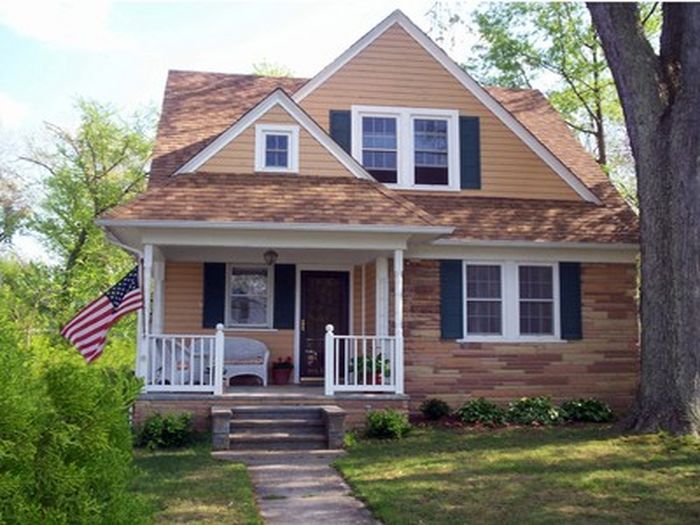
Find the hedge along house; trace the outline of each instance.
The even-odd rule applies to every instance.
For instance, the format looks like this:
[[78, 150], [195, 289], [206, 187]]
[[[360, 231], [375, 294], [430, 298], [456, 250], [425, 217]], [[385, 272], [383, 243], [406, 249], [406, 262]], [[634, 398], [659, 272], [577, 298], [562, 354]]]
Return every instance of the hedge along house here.
[[[311, 80], [174, 71], [168, 77], [148, 190], [132, 202], [110, 212], [99, 221], [111, 240], [143, 253], [146, 293], [151, 299], [145, 310], [146, 322], [138, 341], [137, 373], [146, 380], [139, 410], [192, 409], [204, 417], [213, 406], [259, 403], [337, 405], [346, 409], [358, 423], [367, 407], [415, 408], [426, 397], [440, 397], [455, 405], [474, 395], [505, 401], [525, 395], [596, 396], [622, 409], [635, 389], [638, 369], [636, 291], [637, 218], [539, 91], [481, 87], [400, 11], [395, 11]], [[252, 388], [224, 382], [224, 342], [232, 336], [262, 341], [271, 351], [271, 359], [292, 358], [297, 389]]]

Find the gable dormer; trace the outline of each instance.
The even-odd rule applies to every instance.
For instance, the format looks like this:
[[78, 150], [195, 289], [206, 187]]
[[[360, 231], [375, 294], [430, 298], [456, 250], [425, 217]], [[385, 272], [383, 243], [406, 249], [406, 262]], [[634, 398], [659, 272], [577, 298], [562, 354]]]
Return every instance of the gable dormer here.
[[[474, 196], [598, 201], [592, 192], [485, 90], [448, 58], [444, 52], [400, 12], [394, 12], [294, 94], [294, 100], [341, 143], [379, 180], [395, 188], [407, 190], [451, 190]], [[332, 118], [348, 120], [344, 126], [334, 126]], [[334, 128], [340, 129], [342, 134], [334, 133]]]

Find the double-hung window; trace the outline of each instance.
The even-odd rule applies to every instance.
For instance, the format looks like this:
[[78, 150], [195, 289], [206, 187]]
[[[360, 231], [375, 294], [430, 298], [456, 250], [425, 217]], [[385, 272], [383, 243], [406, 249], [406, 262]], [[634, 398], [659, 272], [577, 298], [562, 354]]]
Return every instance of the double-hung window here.
[[397, 183], [397, 117], [365, 116], [362, 120], [362, 164], [377, 181], [387, 183]]
[[228, 265], [228, 274], [227, 317], [227, 325], [233, 327], [265, 328], [269, 326], [271, 313], [270, 302], [271, 292], [269, 267]]
[[299, 164], [299, 129], [297, 125], [258, 124], [256, 130], [255, 172], [272, 172], [297, 173]]
[[558, 267], [556, 263], [522, 263], [514, 261], [486, 262], [468, 261], [464, 263], [463, 275], [464, 281], [464, 340], [471, 341], [555, 341], [560, 338]]
[[413, 108], [366, 106], [352, 106], [352, 154], [376, 180], [397, 188], [443, 190], [458, 190], [460, 186], [459, 177], [459, 142], [458, 131], [459, 121], [458, 112], [453, 110]]

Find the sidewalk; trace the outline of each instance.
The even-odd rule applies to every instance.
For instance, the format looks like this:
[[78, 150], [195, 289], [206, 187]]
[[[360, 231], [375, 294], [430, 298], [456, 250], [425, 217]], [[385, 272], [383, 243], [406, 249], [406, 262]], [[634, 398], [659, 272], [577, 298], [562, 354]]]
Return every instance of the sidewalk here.
[[350, 489], [335, 469], [330, 466], [331, 462], [343, 452], [323, 450], [313, 451], [233, 451], [217, 452], [213, 454], [215, 458], [242, 462], [247, 465], [255, 489], [257, 502], [264, 520], [269, 525], [321, 524], [328, 525], [378, 525], [364, 505], [350, 494]]

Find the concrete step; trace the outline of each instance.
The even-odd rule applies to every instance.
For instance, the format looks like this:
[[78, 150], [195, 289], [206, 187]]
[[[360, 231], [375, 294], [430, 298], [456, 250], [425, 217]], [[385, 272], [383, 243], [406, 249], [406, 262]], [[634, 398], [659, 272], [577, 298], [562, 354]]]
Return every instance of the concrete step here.
[[232, 409], [232, 420], [242, 420], [265, 419], [269, 420], [276, 419], [292, 419], [321, 420], [322, 416], [322, 411], [319, 407], [296, 406], [269, 406], [256, 406], [236, 407]]
[[319, 430], [325, 427], [323, 420], [319, 419], [292, 418], [276, 419], [278, 418], [258, 419], [238, 419], [232, 420], [231, 429], [237, 430], [257, 430], [261, 431], [290, 430]]
[[278, 431], [279, 432], [234, 432], [229, 435], [230, 444], [229, 448], [233, 450], [251, 450], [255, 449], [274, 450], [309, 450], [322, 449], [326, 448], [327, 442], [327, 438], [324, 433], [316, 432], [306, 432], [302, 433]]

